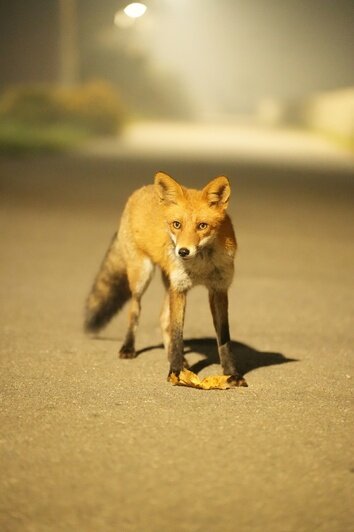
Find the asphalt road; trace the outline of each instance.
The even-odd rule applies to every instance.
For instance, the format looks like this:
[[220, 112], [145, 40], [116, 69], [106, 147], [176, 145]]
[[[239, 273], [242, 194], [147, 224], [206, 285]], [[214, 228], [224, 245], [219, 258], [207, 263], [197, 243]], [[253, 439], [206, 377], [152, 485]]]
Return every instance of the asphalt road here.
[[[353, 176], [349, 170], [304, 165], [244, 160], [226, 161], [175, 157], [92, 156], [80, 155], [1, 160], [0, 164], [1, 318], [1, 420], [0, 531], [20, 531], [227, 532], [231, 531], [294, 532], [309, 531], [348, 532], [354, 530], [353, 392]], [[161, 344], [158, 319], [163, 294], [158, 275], [145, 295], [138, 345], [141, 353], [136, 360], [119, 360], [117, 355], [127, 319], [125, 311], [97, 338], [86, 337], [82, 331], [83, 303], [128, 195], [138, 186], [150, 182], [157, 169], [163, 169], [190, 186], [199, 186], [221, 172], [230, 176], [233, 192], [230, 209], [239, 241], [236, 278], [230, 293], [231, 332], [241, 371], [245, 372], [249, 387], [225, 391], [204, 391], [172, 386], [166, 382], [168, 366]], [[188, 361], [203, 376], [219, 372], [206, 292], [196, 288], [189, 295], [185, 332]]]

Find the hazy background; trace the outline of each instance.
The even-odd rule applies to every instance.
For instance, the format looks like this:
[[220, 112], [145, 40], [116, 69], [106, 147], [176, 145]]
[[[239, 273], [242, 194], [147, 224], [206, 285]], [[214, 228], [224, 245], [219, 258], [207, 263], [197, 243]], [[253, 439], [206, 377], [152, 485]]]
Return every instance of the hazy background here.
[[354, 83], [353, 55], [354, 43], [354, 3], [350, 0], [299, 0], [269, 0], [265, 2], [258, 0], [146, 0], [147, 12], [130, 24], [127, 16], [118, 17], [118, 26], [114, 24], [114, 16], [129, 3], [116, 0], [26, 0], [0, 3], [0, 41], [2, 52], [0, 61], [0, 84], [2, 88], [15, 83], [39, 82], [67, 84], [95, 79], [106, 79], [117, 87], [133, 116], [154, 118], [223, 119], [261, 116], [269, 121], [275, 120], [280, 108], [302, 104], [317, 95], [351, 87]]

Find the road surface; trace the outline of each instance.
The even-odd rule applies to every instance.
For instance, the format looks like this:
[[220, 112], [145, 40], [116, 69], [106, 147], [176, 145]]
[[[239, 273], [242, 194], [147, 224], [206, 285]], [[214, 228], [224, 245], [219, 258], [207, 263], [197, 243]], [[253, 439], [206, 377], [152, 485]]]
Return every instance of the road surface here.
[[[212, 152], [207, 156], [199, 150], [185, 157], [182, 150], [148, 151], [103, 146], [72, 155], [0, 160], [1, 324], [0, 362], [1, 420], [0, 530], [17, 531], [229, 532], [233, 531], [292, 532], [348, 532], [354, 530], [353, 393], [353, 169], [347, 156], [300, 154], [296, 160], [276, 154], [256, 157], [229, 153], [224, 159]], [[162, 168], [189, 186], [199, 186], [220, 173], [229, 175], [232, 185], [231, 211], [239, 241], [235, 281], [230, 292], [230, 328], [241, 371], [245, 373], [249, 388], [209, 392], [173, 386], [166, 382], [168, 366], [161, 344], [158, 319], [163, 293], [158, 274], [145, 296], [138, 345], [141, 354], [134, 360], [119, 360], [117, 354], [128, 316], [123, 312], [96, 338], [86, 337], [82, 331], [83, 303], [128, 195], [136, 187], [151, 182], [154, 172]], [[201, 376], [219, 373], [206, 293], [197, 287], [189, 295], [185, 331], [187, 359]]]

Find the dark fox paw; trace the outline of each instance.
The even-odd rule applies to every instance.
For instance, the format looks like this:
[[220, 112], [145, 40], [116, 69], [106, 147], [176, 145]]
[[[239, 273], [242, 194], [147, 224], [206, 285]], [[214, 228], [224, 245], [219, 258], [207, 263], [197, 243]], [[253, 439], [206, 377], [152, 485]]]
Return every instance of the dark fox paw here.
[[237, 374], [233, 375], [231, 375], [227, 380], [231, 387], [248, 387], [248, 385], [245, 379], [241, 375]]
[[175, 371], [170, 369], [170, 370], [167, 377], [167, 381], [170, 382], [175, 383], [179, 381], [179, 376], [181, 372], [181, 370]]
[[123, 345], [120, 350], [119, 353], [119, 358], [126, 359], [132, 359], [136, 357], [136, 352], [134, 348], [135, 347], [127, 346]]

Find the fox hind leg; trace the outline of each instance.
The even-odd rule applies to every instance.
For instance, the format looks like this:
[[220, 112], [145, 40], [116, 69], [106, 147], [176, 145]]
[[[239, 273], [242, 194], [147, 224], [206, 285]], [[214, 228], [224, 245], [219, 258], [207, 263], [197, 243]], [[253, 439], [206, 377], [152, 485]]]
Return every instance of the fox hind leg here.
[[128, 276], [129, 286], [132, 294], [129, 315], [129, 323], [127, 332], [122, 346], [119, 352], [120, 358], [135, 358], [136, 354], [135, 347], [135, 341], [136, 331], [138, 326], [141, 309], [141, 299], [150, 282], [154, 270], [154, 266], [151, 260], [145, 256], [141, 256], [138, 260], [134, 257], [134, 266], [128, 264], [127, 272]]

